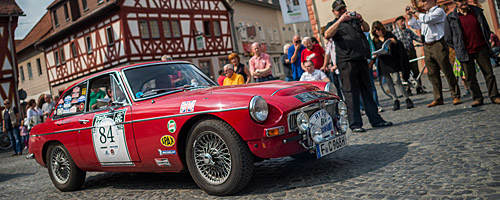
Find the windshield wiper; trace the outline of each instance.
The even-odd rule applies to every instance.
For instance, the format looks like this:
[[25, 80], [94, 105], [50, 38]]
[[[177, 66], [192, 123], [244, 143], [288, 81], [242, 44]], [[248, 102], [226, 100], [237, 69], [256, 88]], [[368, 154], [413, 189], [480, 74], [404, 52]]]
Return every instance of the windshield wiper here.
[[186, 90], [182, 88], [160, 88], [158, 89], [152, 89], [147, 91], [140, 95], [141, 98], [149, 96], [163, 93], [168, 92], [172, 92], [170, 91], [176, 92]]

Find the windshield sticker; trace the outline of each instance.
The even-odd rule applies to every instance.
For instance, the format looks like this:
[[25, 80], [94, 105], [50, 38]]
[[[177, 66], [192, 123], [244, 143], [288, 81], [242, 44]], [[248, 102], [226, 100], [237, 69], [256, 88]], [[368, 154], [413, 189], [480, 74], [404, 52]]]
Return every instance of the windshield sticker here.
[[161, 137], [160, 141], [163, 146], [167, 147], [171, 147], [175, 144], [175, 140], [174, 137], [173, 137], [169, 135], [165, 135]]
[[72, 97], [68, 95], [69, 96], [64, 97], [64, 102], [67, 103], [71, 102], [72, 98]]
[[79, 104], [80, 103], [85, 101], [86, 97], [82, 95], [82, 97], [81, 95], [78, 99]]
[[79, 92], [80, 91], [80, 87], [76, 87], [71, 91], [74, 92]]
[[85, 105], [84, 103], [80, 103], [79, 108], [80, 111], [84, 111]]
[[176, 124], [174, 120], [169, 120], [168, 123], [168, 129], [170, 133], [174, 133], [176, 130]]
[[143, 94], [143, 92], [137, 92], [135, 96], [137, 97], [135, 98], [141, 98], [141, 97]]
[[57, 112], [56, 110], [57, 115], [59, 115], [63, 114], [63, 104], [59, 104], [57, 107]]
[[77, 92], [73, 92], [75, 93], [72, 93], [71, 97], [73, 98], [77, 98], [81, 95]]
[[111, 163], [127, 162], [131, 161], [127, 146], [124, 125], [121, 123], [124, 122], [125, 116], [127, 109], [123, 109], [121, 110], [115, 110], [112, 114], [107, 112], [95, 115], [93, 120], [92, 129], [92, 138], [95, 152], [99, 162], [104, 163], [113, 162]]
[[174, 150], [164, 150], [158, 149], [159, 154], [160, 156], [167, 155], [175, 155], [176, 153], [176, 151]]
[[194, 112], [194, 108], [196, 103], [196, 100], [192, 100], [194, 101], [185, 101], [181, 103], [180, 109], [180, 113], [183, 113]]
[[171, 165], [168, 159], [164, 158], [155, 158], [155, 161], [157, 165], [161, 167], [162, 166], [171, 166]]
[[83, 88], [81, 93], [83, 94], [81, 95], [86, 95], [86, 88]]
[[78, 103], [78, 99], [76, 98], [74, 98], [71, 102], [71, 104], [74, 104]]
[[70, 113], [76, 113], [77, 109], [77, 107], [76, 106], [72, 106], [69, 110]]

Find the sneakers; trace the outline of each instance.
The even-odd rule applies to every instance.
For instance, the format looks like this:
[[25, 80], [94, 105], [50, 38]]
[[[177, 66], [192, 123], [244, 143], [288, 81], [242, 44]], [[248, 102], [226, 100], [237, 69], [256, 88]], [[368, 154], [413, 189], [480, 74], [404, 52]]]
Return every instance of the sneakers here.
[[431, 103], [427, 104], [427, 107], [434, 107], [438, 105], [443, 105], [444, 104], [443, 101], [432, 101]]
[[407, 109], [410, 109], [414, 107], [414, 105], [411, 99], [409, 99], [409, 98], [405, 100], [407, 105]]
[[396, 111], [394, 110], [399, 110], [400, 108], [400, 104], [399, 100], [395, 100], [394, 103], [393, 110]]
[[473, 107], [475, 107], [483, 105], [483, 100], [481, 99], [477, 99], [472, 101], [474, 102], [470, 105]]
[[453, 101], [453, 105], [457, 105], [462, 103], [460, 99], [461, 98], [454, 98]]

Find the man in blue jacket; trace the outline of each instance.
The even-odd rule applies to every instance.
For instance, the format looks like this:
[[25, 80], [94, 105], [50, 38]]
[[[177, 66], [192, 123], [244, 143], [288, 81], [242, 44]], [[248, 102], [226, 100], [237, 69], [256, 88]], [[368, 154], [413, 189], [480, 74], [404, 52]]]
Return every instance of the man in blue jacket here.
[[496, 81], [489, 58], [490, 58], [491, 52], [489, 41], [490, 35], [490, 30], [482, 9], [472, 5], [468, 5], [468, 0], [454, 0], [457, 7], [446, 17], [445, 26], [445, 40], [448, 45], [454, 49], [458, 60], [460, 61], [466, 76], [466, 83], [469, 87], [471, 91], [473, 99], [472, 107], [483, 105], [483, 97], [477, 80], [474, 59], [478, 64], [485, 78], [491, 101], [496, 104], [500, 104], [500, 98]]

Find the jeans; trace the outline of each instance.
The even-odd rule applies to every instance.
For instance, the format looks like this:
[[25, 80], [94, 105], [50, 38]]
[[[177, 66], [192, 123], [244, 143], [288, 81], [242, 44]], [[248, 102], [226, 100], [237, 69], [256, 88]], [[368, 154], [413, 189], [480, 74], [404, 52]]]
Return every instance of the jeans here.
[[497, 64], [495, 59], [494, 58], [498, 59], [498, 55], [500, 54], [500, 47], [493, 47], [492, 50], [493, 54], [491, 59], [490, 57], [490, 61], [492, 66], [496, 66]]
[[285, 77], [285, 81], [289, 82], [293, 81], [293, 77]]
[[334, 72], [330, 71], [328, 74], [331, 81], [335, 86], [337, 90], [337, 97], [338, 95], [340, 99], [344, 100], [342, 92], [342, 88], [340, 83], [341, 79], [340, 81], [340, 75], [339, 75]]
[[12, 147], [15, 153], [19, 153], [22, 152], [22, 145], [21, 138], [20, 134], [19, 127], [15, 127], [6, 131], [11, 141], [12, 145]]

